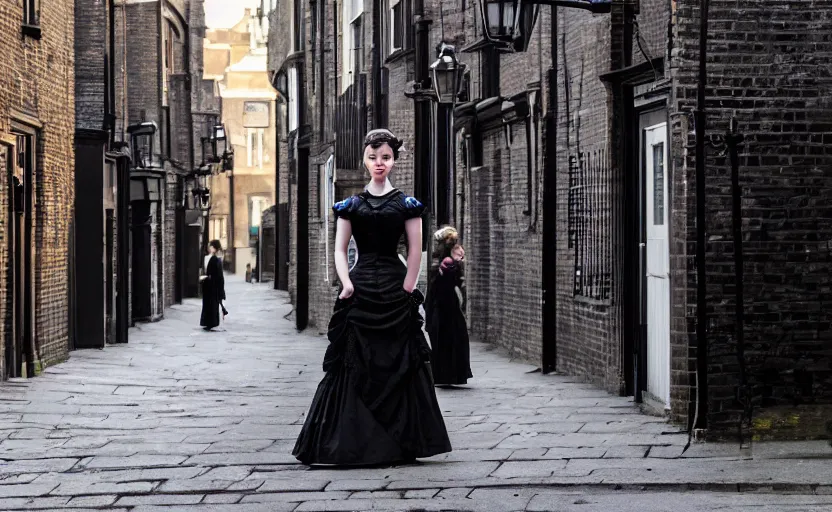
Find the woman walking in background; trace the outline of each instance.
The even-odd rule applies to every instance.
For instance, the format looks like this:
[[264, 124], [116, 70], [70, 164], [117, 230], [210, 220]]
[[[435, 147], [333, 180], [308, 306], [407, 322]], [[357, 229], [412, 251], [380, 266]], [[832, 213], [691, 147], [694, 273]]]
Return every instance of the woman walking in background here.
[[[303, 464], [370, 465], [412, 461], [450, 451], [450, 444], [429, 371], [430, 350], [422, 330], [423, 320], [418, 310], [423, 298], [415, 288], [421, 261], [421, 216], [426, 208], [418, 201], [393, 188], [388, 178], [403, 143], [388, 130], [374, 130], [367, 134], [364, 145], [364, 164], [372, 178], [364, 192], [335, 204], [333, 210], [338, 218], [335, 247], [335, 263], [341, 289], [329, 327], [328, 336], [330, 343], [324, 358], [323, 368], [326, 374], [319, 385], [293, 453]], [[355, 240], [359, 256], [354, 268], [348, 268], [348, 246], [351, 235]], [[407, 267], [399, 260], [397, 250], [402, 235], [407, 235]]]
[[222, 307], [222, 301], [225, 300], [224, 277], [222, 267], [219, 259], [217, 253], [222, 250], [221, 243], [217, 240], [212, 240], [209, 244], [208, 249], [208, 253], [205, 258], [203, 269], [204, 274], [200, 277], [202, 289], [202, 301], [203, 301], [200, 324], [204, 330], [208, 331], [220, 325], [220, 310]]
[[441, 386], [464, 385], [471, 377], [469, 339], [466, 321], [462, 308], [464, 284], [463, 272], [464, 250], [460, 244], [457, 230], [452, 227], [445, 227], [434, 234], [435, 246], [430, 274], [430, 283], [425, 304], [427, 330], [432, 347], [431, 364], [435, 384]]

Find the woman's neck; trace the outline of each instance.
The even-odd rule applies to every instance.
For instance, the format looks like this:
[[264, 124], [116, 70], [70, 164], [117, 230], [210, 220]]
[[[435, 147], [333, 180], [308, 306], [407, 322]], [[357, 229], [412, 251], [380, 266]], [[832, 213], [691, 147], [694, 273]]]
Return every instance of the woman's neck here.
[[380, 196], [386, 194], [394, 188], [390, 182], [386, 177], [383, 182], [377, 182], [376, 180], [372, 180], [367, 186], [367, 191], [372, 195]]

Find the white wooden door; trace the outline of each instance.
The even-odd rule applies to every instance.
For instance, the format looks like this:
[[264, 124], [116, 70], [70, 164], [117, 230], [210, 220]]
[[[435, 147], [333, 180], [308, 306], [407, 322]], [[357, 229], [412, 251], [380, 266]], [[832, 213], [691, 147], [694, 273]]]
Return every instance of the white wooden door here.
[[669, 216], [667, 127], [666, 122], [646, 129], [644, 139], [645, 175], [646, 239], [647, 323], [647, 392], [668, 408], [670, 403], [670, 294], [669, 271]]

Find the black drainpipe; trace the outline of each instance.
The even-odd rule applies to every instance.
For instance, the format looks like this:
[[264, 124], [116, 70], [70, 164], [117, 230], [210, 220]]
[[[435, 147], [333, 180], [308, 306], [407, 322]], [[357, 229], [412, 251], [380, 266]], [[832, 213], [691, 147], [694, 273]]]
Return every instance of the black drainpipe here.
[[[434, 210], [432, 191], [431, 139], [431, 104], [429, 98], [415, 98], [414, 113], [414, 195], [427, 207], [423, 222], [423, 249], [429, 256], [431, 252], [430, 243], [432, 239], [430, 233], [433, 219], [431, 214]], [[414, 80], [417, 85], [426, 88], [430, 86], [429, 67], [430, 36], [429, 29], [432, 21], [426, 17], [424, 0], [414, 0], [414, 22], [416, 26], [415, 41], [415, 59]]]
[[708, 379], [707, 364], [708, 360], [706, 274], [706, 239], [705, 188], [705, 132], [706, 116], [705, 109], [707, 73], [706, 60], [709, 0], [700, 0], [699, 63], [697, 102], [695, 113], [695, 153], [696, 165], [695, 169], [696, 191], [696, 254], [697, 276], [697, 317], [696, 328], [697, 350], [697, 395], [695, 409], [695, 417], [691, 419], [692, 428], [703, 429], [707, 427], [707, 399]]
[[550, 373], [556, 371], [557, 361], [557, 276], [556, 270], [557, 238], [557, 121], [558, 114], [557, 73], [558, 38], [557, 21], [557, 7], [552, 5], [551, 47], [552, 67], [548, 72], [548, 97], [545, 124], [546, 133], [544, 153], [542, 223], [542, 283], [543, 287], [542, 366], [543, 373]]
[[373, 34], [372, 65], [372, 80], [373, 84], [372, 99], [373, 105], [372, 128], [381, 128], [383, 124], [384, 120], [382, 109], [383, 102], [381, 86], [382, 73], [381, 58], [381, 27], [380, 16], [381, 4], [380, 0], [373, 0], [372, 30]]

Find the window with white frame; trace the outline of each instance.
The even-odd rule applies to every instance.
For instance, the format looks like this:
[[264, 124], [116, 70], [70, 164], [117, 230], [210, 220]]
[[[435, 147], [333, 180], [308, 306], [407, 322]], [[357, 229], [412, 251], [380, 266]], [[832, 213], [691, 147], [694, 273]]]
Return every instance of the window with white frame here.
[[262, 169], [264, 164], [264, 138], [265, 132], [263, 128], [247, 128], [247, 159], [248, 167]]
[[253, 195], [249, 197], [249, 234], [252, 235], [256, 227], [258, 231], [262, 222], [262, 214], [269, 206], [269, 198], [262, 195]]
[[359, 57], [363, 57], [361, 19], [364, 7], [363, 0], [344, 0], [341, 16], [342, 23], [341, 28], [342, 65], [341, 76], [342, 92], [353, 84], [363, 64], [359, 61]]
[[299, 126], [299, 110], [298, 93], [299, 95], [298, 71], [296, 67], [290, 67], [288, 71], [288, 131], [291, 132], [297, 130]]
[[404, 3], [400, 0], [390, 0], [390, 37], [391, 45], [390, 49], [391, 53], [404, 49], [404, 24], [403, 11]]
[[210, 238], [220, 241], [222, 247], [227, 247], [227, 216], [215, 216], [211, 219], [210, 228]]

